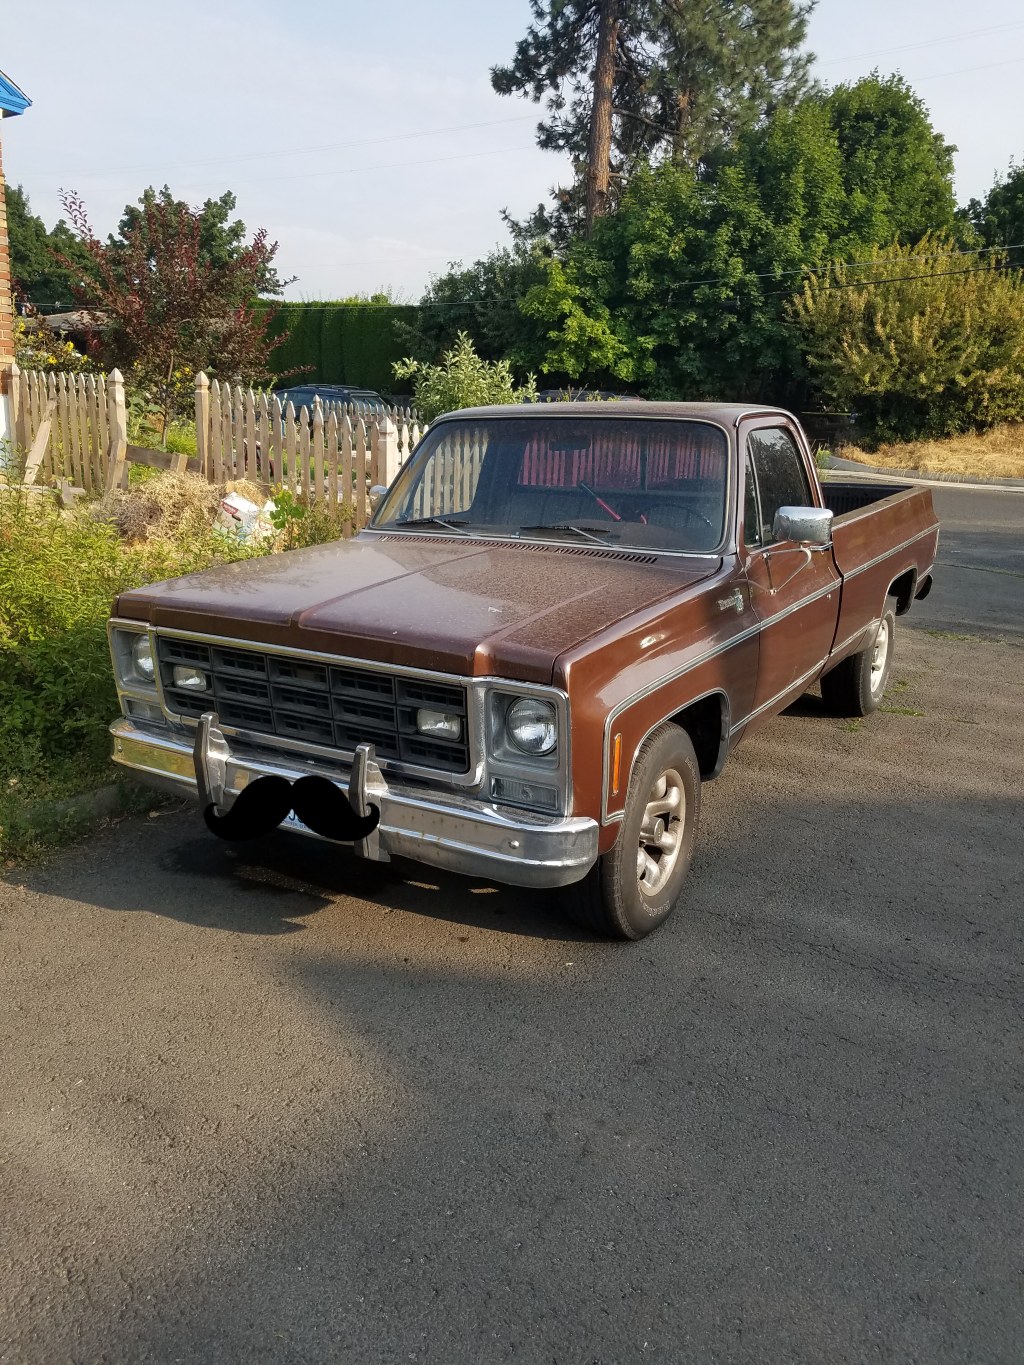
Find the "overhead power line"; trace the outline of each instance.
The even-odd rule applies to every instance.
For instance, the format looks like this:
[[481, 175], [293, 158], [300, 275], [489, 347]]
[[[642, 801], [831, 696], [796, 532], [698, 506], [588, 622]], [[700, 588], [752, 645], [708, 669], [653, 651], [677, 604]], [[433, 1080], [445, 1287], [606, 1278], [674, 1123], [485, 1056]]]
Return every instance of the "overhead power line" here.
[[829, 58], [816, 64], [823, 66], [919, 50], [975, 38], [1024, 28], [1024, 21], [1012, 21], [1006, 23], [973, 30], [965, 31], [894, 47], [859, 52], [836, 58]]

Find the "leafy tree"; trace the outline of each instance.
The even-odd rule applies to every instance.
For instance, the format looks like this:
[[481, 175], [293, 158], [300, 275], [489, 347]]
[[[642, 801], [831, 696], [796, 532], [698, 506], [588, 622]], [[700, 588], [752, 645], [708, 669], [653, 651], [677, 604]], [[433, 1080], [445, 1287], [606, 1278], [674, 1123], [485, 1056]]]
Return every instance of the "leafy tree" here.
[[967, 206], [966, 217], [985, 245], [1005, 247], [1012, 261], [1024, 263], [1024, 165], [1015, 165], [1012, 161], [1005, 178], [997, 179], [984, 200], [972, 199]]
[[1004, 269], [1003, 257], [976, 258], [957, 253], [953, 236], [942, 233], [926, 236], [914, 247], [894, 245], [880, 252], [871, 266], [854, 270], [844, 264], [811, 276], [791, 305], [817, 391], [827, 402], [856, 409], [861, 427], [876, 440], [942, 436], [1024, 418], [1024, 276]]
[[190, 408], [193, 378], [200, 368], [230, 381], [262, 382], [269, 378], [267, 360], [273, 343], [267, 332], [272, 317], [267, 309], [252, 307], [256, 291], [271, 269], [277, 246], [261, 228], [248, 243], [219, 263], [202, 255], [202, 212], [170, 200], [145, 203], [141, 217], [127, 225], [116, 246], [101, 244], [93, 231], [82, 202], [75, 194], [64, 194], [61, 201], [90, 263], [91, 281], [76, 288], [83, 304], [92, 307], [102, 320], [102, 328], [92, 340], [91, 351], [104, 365], [131, 369], [140, 385], [161, 408], [164, 434], [171, 415]]
[[[137, 205], [127, 205], [119, 223], [118, 234], [108, 237], [108, 249], [114, 257], [145, 245], [152, 263], [158, 250], [165, 249], [167, 234], [177, 222], [184, 224], [186, 235], [191, 235], [193, 219], [198, 220], [198, 256], [203, 268], [222, 272], [247, 251], [247, 231], [243, 220], [231, 218], [237, 204], [236, 196], [227, 190], [217, 199], [207, 199], [199, 211], [192, 210], [185, 201], [175, 199], [169, 187], [165, 185], [159, 192], [149, 186], [142, 194]], [[258, 276], [255, 293], [261, 296], [279, 296], [292, 280], [281, 280], [272, 264], [267, 262]], [[160, 223], [161, 238], [149, 241], [150, 223]]]
[[[713, 0], [699, 7], [680, 0], [530, 0], [533, 21], [516, 49], [512, 64], [492, 69], [492, 85], [500, 94], [527, 94], [536, 102], [546, 99], [546, 116], [537, 127], [539, 146], [570, 153], [584, 182], [584, 227], [609, 210], [632, 169], [649, 159], [664, 157], [695, 167], [778, 106], [792, 103], [806, 88], [809, 56], [800, 53], [813, 0]], [[561, 192], [554, 225], [563, 235], [579, 213], [580, 186]]]
[[[702, 172], [668, 163], [638, 171], [624, 191], [618, 209], [597, 224], [590, 241], [574, 243], [525, 297], [522, 307], [547, 335], [541, 369], [600, 384], [618, 380], [641, 386], [650, 396], [801, 400], [804, 375], [798, 339], [785, 305], [803, 274], [832, 260], [872, 259], [878, 248], [911, 231], [921, 203], [952, 216], [945, 150], [911, 118], [904, 152], [888, 125], [881, 142], [887, 154], [870, 159], [848, 126], [878, 94], [878, 81], [870, 77], [866, 94], [851, 86], [827, 96], [817, 92], [739, 135], [734, 149], [718, 154]], [[894, 126], [902, 126], [893, 109], [917, 113], [912, 91], [882, 91]], [[889, 184], [905, 164], [906, 196]], [[925, 163], [922, 148], [933, 150], [931, 163]]]
[[[31, 212], [27, 196], [21, 186], [7, 186], [6, 202], [11, 270], [17, 296], [41, 311], [53, 312], [70, 305], [75, 298], [74, 289], [88, 270], [88, 259], [71, 230], [63, 220], [58, 221], [51, 232], [47, 230], [43, 220]], [[61, 264], [61, 256], [70, 264]]]
[[460, 332], [453, 347], [444, 354], [439, 366], [408, 359], [394, 363], [395, 378], [412, 380], [417, 410], [428, 423], [441, 413], [468, 407], [502, 403], [514, 403], [536, 397], [536, 388], [532, 374], [521, 387], [516, 384], [508, 361], [488, 362], [477, 356], [471, 337]]
[[926, 233], [952, 229], [957, 218], [952, 186], [954, 148], [931, 125], [926, 107], [902, 77], [895, 75], [883, 79], [875, 73], [852, 84], [835, 86], [825, 101], [841, 154], [851, 230], [861, 241], [914, 243]]

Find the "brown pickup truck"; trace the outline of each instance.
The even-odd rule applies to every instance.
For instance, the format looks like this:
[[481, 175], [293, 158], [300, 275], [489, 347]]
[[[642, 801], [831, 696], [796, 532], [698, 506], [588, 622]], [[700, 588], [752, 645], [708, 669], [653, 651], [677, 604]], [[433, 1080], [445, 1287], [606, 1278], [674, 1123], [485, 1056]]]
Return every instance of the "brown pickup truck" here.
[[611, 402], [487, 408], [452, 413], [436, 421], [377, 505], [369, 527], [352, 540], [240, 563], [122, 594], [109, 630], [123, 716], [112, 725], [114, 758], [153, 784], [198, 798], [211, 829], [226, 837], [257, 837], [278, 825], [353, 845], [357, 855], [386, 861], [394, 855], [519, 885], [560, 888], [578, 918], [612, 937], [640, 938], [665, 920], [680, 897], [697, 835], [701, 791], [742, 737], [818, 682], [826, 704], [842, 714], [868, 714], [883, 696], [892, 656], [894, 619], [929, 591], [939, 529], [928, 490], [855, 482], [819, 485], [804, 433], [789, 412], [748, 406]]

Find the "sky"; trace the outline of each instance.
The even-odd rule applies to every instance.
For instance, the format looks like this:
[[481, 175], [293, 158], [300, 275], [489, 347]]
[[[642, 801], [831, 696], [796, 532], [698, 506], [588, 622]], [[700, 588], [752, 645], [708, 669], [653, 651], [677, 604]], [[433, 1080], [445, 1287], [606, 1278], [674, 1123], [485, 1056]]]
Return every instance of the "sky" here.
[[[2, 124], [4, 170], [9, 183], [24, 185], [33, 210], [50, 225], [60, 216], [59, 189], [78, 190], [101, 237], [147, 185], [169, 184], [176, 197], [197, 203], [232, 189], [249, 230], [262, 225], [279, 244], [279, 273], [298, 277], [286, 293], [291, 298], [335, 298], [389, 287], [397, 298], [414, 301], [432, 276], [454, 261], [471, 262], [507, 239], [500, 210], [522, 218], [569, 176], [565, 159], [535, 147], [536, 105], [492, 92], [488, 70], [509, 60], [530, 19], [528, 0], [287, 0], [91, 0], [0, 0], [0, 68], [33, 99], [32, 108]], [[935, 127], [956, 146], [956, 191], [961, 202], [984, 194], [1013, 158], [1024, 159], [1024, 5], [1015, 0], [866, 0], [819, 0], [808, 34], [818, 79], [833, 85], [878, 70], [900, 71], [928, 104]]]

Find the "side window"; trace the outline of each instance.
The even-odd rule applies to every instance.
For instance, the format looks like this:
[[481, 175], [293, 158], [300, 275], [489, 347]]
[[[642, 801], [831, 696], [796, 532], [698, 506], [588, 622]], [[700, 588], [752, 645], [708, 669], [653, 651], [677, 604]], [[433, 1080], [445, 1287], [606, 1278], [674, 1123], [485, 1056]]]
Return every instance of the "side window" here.
[[757, 490], [751, 461], [749, 440], [745, 460], [744, 483], [745, 490], [744, 505], [744, 543], [747, 548], [761, 545], [760, 518], [758, 508]]
[[767, 428], [752, 432], [747, 439], [748, 456], [752, 461], [756, 474], [760, 506], [760, 521], [761, 543], [768, 544], [774, 541], [773, 525], [776, 512], [781, 506], [808, 506], [812, 504], [811, 492], [801, 456], [790, 434], [784, 428]]

